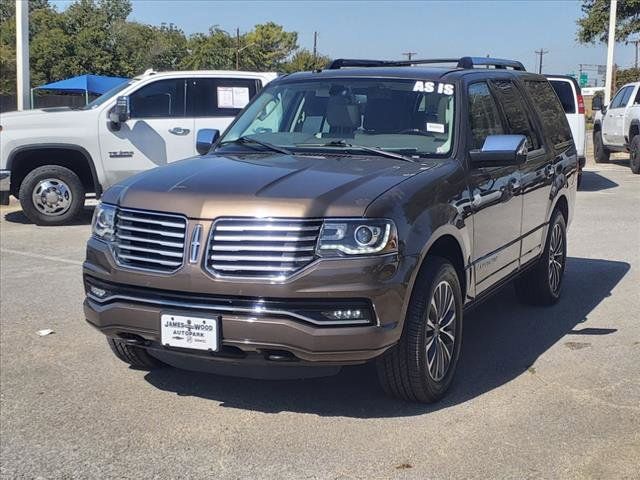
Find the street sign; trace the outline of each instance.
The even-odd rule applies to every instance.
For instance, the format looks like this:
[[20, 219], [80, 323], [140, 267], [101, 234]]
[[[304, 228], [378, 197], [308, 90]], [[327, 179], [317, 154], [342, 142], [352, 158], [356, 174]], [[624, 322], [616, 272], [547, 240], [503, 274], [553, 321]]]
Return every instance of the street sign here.
[[588, 84], [588, 75], [585, 71], [584, 73], [580, 73], [579, 82], [581, 88], [586, 87]]

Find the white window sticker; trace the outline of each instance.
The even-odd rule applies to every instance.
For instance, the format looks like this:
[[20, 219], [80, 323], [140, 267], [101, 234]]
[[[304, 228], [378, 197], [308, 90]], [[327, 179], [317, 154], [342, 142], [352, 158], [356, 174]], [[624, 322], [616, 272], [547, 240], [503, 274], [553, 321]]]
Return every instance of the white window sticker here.
[[427, 122], [426, 125], [426, 131], [429, 132], [441, 133], [445, 133], [445, 126], [444, 124], [436, 123], [431, 123]]
[[221, 87], [217, 87], [217, 100], [218, 108], [244, 108], [249, 101], [249, 87]]
[[452, 84], [440, 83], [428, 81], [417, 81], [414, 86], [413, 91], [429, 93], [435, 92], [439, 94], [449, 95], [453, 95], [454, 91], [454, 85]]

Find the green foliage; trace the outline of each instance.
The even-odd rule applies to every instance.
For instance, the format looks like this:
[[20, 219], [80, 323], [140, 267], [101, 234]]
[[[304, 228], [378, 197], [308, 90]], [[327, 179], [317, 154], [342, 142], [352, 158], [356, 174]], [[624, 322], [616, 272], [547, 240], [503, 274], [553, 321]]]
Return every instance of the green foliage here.
[[[610, 0], [583, 0], [582, 9], [584, 16], [577, 21], [578, 27], [577, 40], [582, 43], [586, 43], [607, 42], [610, 11]], [[619, 0], [617, 5], [616, 20], [616, 41], [622, 41], [628, 40], [633, 34], [640, 32], [640, 0]]]
[[630, 69], [618, 70], [616, 73], [615, 78], [616, 82], [614, 87], [616, 91], [624, 85], [628, 83], [640, 81], [640, 68], [628, 68]]
[[[207, 33], [199, 33], [186, 37], [183, 31], [173, 25], [154, 26], [126, 20], [132, 10], [131, 0], [76, 0], [62, 12], [58, 12], [47, 0], [29, 0], [31, 81], [33, 86], [87, 73], [131, 77], [151, 68], [157, 70], [198, 69], [235, 69], [238, 58], [240, 69], [260, 71], [294, 71], [321, 68], [330, 60], [319, 54], [315, 60], [308, 50], [298, 49], [296, 32], [285, 31], [283, 27], [272, 22], [256, 25], [252, 30], [237, 37], [217, 26], [212, 26]], [[16, 66], [15, 61], [15, 0], [0, 0], [0, 93], [15, 93]]]

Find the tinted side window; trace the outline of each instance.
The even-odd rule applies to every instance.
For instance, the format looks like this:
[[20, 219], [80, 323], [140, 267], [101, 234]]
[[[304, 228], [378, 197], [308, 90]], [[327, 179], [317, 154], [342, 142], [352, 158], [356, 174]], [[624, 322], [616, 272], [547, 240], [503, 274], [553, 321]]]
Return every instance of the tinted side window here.
[[634, 104], [640, 104], [640, 89], [639, 87], [637, 93], [635, 97]]
[[130, 95], [130, 104], [131, 118], [162, 118], [183, 117], [185, 112], [185, 83], [184, 79], [168, 79], [154, 82], [143, 87]]
[[525, 85], [538, 111], [544, 132], [554, 145], [557, 145], [572, 139], [571, 131], [564, 111], [561, 106], [555, 94], [553, 89], [549, 83], [544, 81], [525, 81]]
[[488, 85], [484, 82], [471, 84], [468, 89], [469, 105], [469, 121], [472, 134], [472, 149], [478, 149], [482, 148], [486, 137], [490, 135], [503, 134], [504, 132], [499, 113], [495, 100], [491, 94]]
[[188, 80], [188, 95], [187, 108], [188, 116], [199, 117], [235, 117], [258, 91], [259, 81], [252, 79], [199, 78], [193, 78]]
[[492, 82], [495, 87], [507, 121], [509, 129], [509, 133], [524, 135], [528, 139], [529, 150], [534, 150], [540, 148], [540, 143], [537, 135], [529, 119], [526, 106], [522, 95], [511, 81], [507, 80], [497, 80]]
[[620, 108], [626, 106], [627, 101], [631, 93], [632, 87], [625, 87], [618, 91], [618, 92], [613, 99], [609, 108], [613, 109], [616, 108]]
[[555, 91], [561, 103], [565, 113], [570, 114], [576, 113], [576, 107], [574, 99], [574, 93], [570, 81], [558, 80], [550, 80], [549, 82]]

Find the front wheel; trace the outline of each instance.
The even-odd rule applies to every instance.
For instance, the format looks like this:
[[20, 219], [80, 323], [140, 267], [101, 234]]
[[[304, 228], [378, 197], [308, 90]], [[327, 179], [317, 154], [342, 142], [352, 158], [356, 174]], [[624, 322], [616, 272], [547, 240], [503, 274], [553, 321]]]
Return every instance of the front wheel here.
[[566, 221], [560, 210], [555, 210], [550, 223], [545, 246], [543, 253], [534, 267], [515, 281], [516, 294], [519, 300], [524, 303], [536, 305], [551, 305], [557, 302], [560, 296], [566, 261]]
[[438, 257], [429, 257], [423, 266], [415, 283], [407, 312], [402, 335], [398, 344], [383, 354], [377, 361], [378, 377], [383, 388], [389, 395], [410, 401], [428, 403], [436, 402], [444, 396], [453, 379], [461, 347], [462, 331], [462, 292], [456, 270], [448, 260]]
[[632, 139], [630, 146], [630, 168], [634, 174], [640, 174], [640, 134], [636, 134]]
[[68, 223], [80, 213], [85, 203], [85, 189], [79, 177], [72, 171], [64, 167], [53, 165], [49, 165], [36, 168], [23, 179], [19, 191], [19, 198], [24, 214], [33, 222], [38, 225], [47, 226], [63, 225]]
[[135, 368], [145, 370], [150, 370], [163, 367], [165, 364], [150, 355], [144, 348], [134, 345], [128, 344], [116, 338], [107, 337], [107, 340], [110, 348], [117, 358]]
[[593, 134], [594, 154], [594, 158], [596, 163], [609, 163], [610, 153], [604, 145], [602, 137], [602, 130], [594, 130]]

